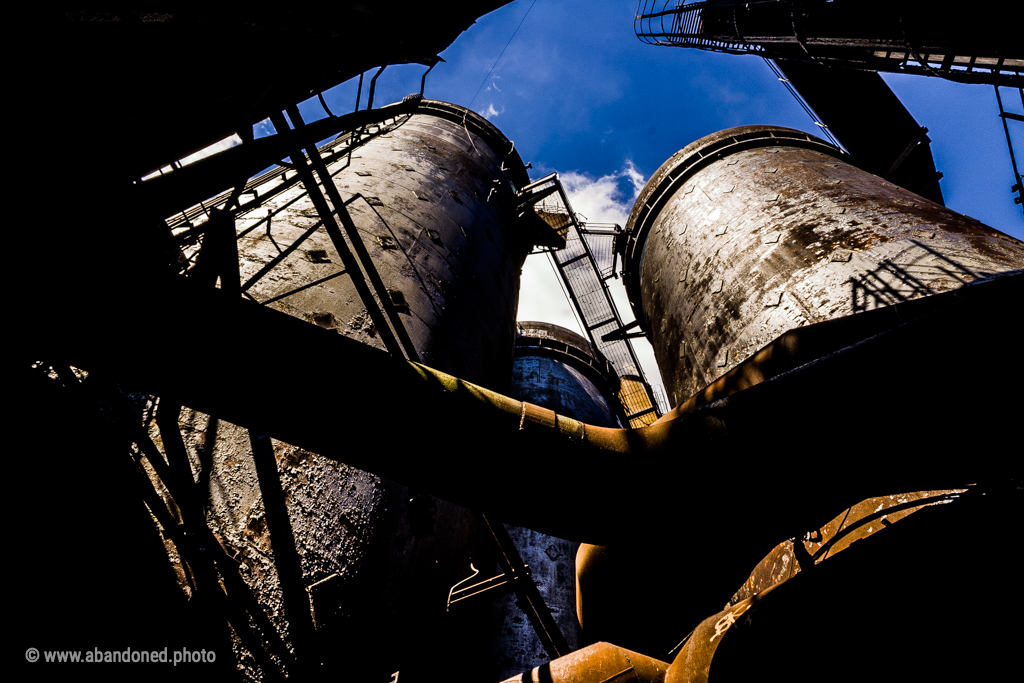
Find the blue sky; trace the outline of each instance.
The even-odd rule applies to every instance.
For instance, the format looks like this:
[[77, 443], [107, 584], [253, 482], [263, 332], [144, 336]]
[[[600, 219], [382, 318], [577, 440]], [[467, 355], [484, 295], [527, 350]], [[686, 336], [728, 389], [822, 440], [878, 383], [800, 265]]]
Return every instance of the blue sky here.
[[[447, 61], [437, 65], [427, 78], [425, 97], [461, 104], [485, 115], [514, 142], [524, 161], [533, 163], [533, 178], [558, 170], [568, 188], [575, 209], [591, 221], [625, 223], [636, 189], [674, 152], [699, 137], [731, 126], [768, 123], [818, 133], [815, 125], [760, 58], [645, 45], [632, 32], [637, 0], [519, 0], [482, 17], [440, 55]], [[928, 127], [936, 166], [944, 175], [941, 185], [948, 206], [1023, 240], [1024, 218], [1009, 189], [1014, 179], [992, 86], [964, 85], [922, 76], [883, 75], [919, 124]], [[530, 257], [525, 270], [519, 319], [539, 319], [577, 328], [543, 257]], [[375, 104], [386, 104], [418, 90], [425, 66], [390, 66], [378, 80]], [[353, 110], [356, 84], [352, 80], [324, 94], [335, 114]], [[1024, 124], [1009, 122], [1018, 156], [1024, 161]], [[1014, 89], [1002, 89], [1005, 108], [1021, 114], [1021, 99]], [[309, 119], [324, 116], [315, 98], [301, 109]], [[622, 297], [624, 318], [633, 319]], [[363, 106], [371, 72], [364, 83]]]

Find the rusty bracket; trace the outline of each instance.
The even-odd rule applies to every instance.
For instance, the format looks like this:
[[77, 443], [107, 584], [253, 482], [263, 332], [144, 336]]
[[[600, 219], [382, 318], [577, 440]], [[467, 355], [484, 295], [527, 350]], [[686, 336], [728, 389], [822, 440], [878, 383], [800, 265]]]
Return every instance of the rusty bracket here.
[[601, 340], [605, 342], [613, 341], [623, 339], [639, 338], [645, 336], [645, 332], [641, 331], [632, 332], [628, 332], [630, 329], [639, 327], [639, 321], [635, 320], [634, 321], [624, 325], [602, 336]]
[[450, 588], [446, 611], [450, 611], [452, 605], [488, 591], [499, 589], [497, 593], [491, 593], [495, 597], [508, 593], [513, 588], [513, 581], [522, 578], [515, 575], [509, 576], [503, 573], [459, 589], [459, 586], [475, 578], [480, 573], [471, 562], [470, 567], [473, 572], [470, 576], [454, 585]]

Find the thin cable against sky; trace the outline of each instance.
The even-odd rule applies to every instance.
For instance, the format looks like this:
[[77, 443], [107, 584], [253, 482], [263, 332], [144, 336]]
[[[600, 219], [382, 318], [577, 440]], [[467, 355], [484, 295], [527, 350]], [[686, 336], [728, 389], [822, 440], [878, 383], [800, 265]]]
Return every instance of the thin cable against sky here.
[[495, 67], [500, 60], [508, 46], [516, 35], [535, 4], [537, 0], [534, 0], [530, 7], [506, 44], [481, 83], [476, 93], [467, 106], [467, 108], [471, 108], [476, 98], [486, 82], [490, 77]]

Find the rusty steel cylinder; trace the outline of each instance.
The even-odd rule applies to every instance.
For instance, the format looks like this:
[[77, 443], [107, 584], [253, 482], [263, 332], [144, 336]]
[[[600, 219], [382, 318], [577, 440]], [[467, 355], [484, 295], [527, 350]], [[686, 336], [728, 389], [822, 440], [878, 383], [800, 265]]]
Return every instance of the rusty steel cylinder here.
[[[487, 609], [483, 604], [452, 616], [445, 615], [445, 594], [476, 563], [483, 568], [494, 562], [492, 545], [469, 510], [310, 452], [187, 409], [179, 422], [201, 481], [208, 525], [235, 563], [256, 601], [269, 616], [262, 644], [271, 653], [295, 651], [296, 665], [280, 656], [286, 674], [317, 665], [346, 666], [355, 678], [429, 670], [447, 660], [442, 643], [458, 639], [483, 664], [489, 634], [478, 625]], [[361, 145], [321, 147], [327, 169], [384, 289], [373, 294], [404, 349], [426, 364], [496, 390], [507, 390], [511, 371], [520, 270], [531, 244], [517, 221], [516, 193], [529, 179], [513, 144], [484, 118], [455, 105], [423, 99], [414, 112], [357, 131]], [[286, 185], [294, 174], [289, 170], [255, 189], [272, 199], [235, 221], [243, 293], [257, 302], [370, 345], [383, 347], [381, 332], [353, 284], [353, 276], [370, 280], [370, 273], [349, 273], [304, 184]], [[402, 406], [400, 391], [390, 405], [366, 403], [361, 414], [339, 416], [338, 439], [354, 449], [390, 449], [385, 434], [368, 443], [345, 433], [354, 424], [367, 423]], [[317, 357], [295, 358], [294, 401], [303, 402], [304, 388], [317, 381]], [[272, 675], [244, 643], [237, 643], [239, 667], [252, 679]], [[339, 394], [358, 397], [365, 388], [356, 383], [334, 387]], [[361, 246], [345, 233], [346, 247], [358, 255]], [[431, 446], [427, 446], [407, 457], [429, 457]]]
[[[531, 245], [525, 232], [514, 221], [515, 191], [530, 181], [513, 143], [484, 118], [453, 104], [424, 99], [414, 114], [366, 128], [364, 142], [349, 154], [327, 154], [328, 169], [387, 292], [376, 292], [384, 307], [392, 307], [414, 348], [419, 361], [494, 390], [506, 391], [514, 342], [520, 271]], [[247, 233], [239, 242], [243, 283], [257, 301], [382, 349], [381, 336], [338, 256], [316, 210], [299, 185], [272, 204], [270, 221], [260, 209], [240, 218], [239, 232]], [[281, 259], [281, 250], [288, 244], [298, 245], [294, 252]], [[265, 220], [266, 229], [244, 230]]]
[[813, 136], [795, 130], [764, 126], [746, 126], [714, 133], [688, 145], [662, 165], [641, 191], [628, 222], [625, 249], [625, 282], [632, 307], [652, 343], [670, 401], [675, 406], [790, 329], [961, 287], [967, 283], [1024, 268], [1024, 243], [852, 166], [841, 151]]

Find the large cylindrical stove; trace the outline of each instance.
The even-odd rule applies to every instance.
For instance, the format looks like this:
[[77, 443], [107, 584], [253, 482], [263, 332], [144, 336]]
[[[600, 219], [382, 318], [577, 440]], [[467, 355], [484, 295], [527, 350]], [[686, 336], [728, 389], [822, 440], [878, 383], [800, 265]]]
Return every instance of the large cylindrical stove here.
[[637, 200], [629, 220], [625, 259], [625, 282], [633, 310], [651, 339], [670, 400], [675, 406], [789, 329], [958, 288], [966, 283], [1024, 267], [1024, 243], [850, 165], [840, 150], [810, 135], [793, 130], [766, 126], [747, 126], [722, 131], [693, 142], [669, 159], [651, 178]]
[[[235, 644], [240, 665], [254, 677], [271, 662], [286, 671], [344, 671], [367, 680], [386, 680], [395, 670], [410, 675], [449, 669], [452, 647], [469, 659], [458, 667], [467, 674], [484, 666], [489, 638], [489, 606], [484, 602], [449, 616], [445, 611], [448, 589], [468, 574], [471, 561], [482, 567], [495, 565], [493, 543], [468, 510], [337, 462], [186, 409], [180, 423], [206, 501], [207, 521], [265, 614], [260, 654], [243, 637]], [[423, 100], [413, 114], [361, 130], [362, 144], [321, 148], [331, 177], [387, 292], [373, 302], [399, 322], [394, 336], [408, 340], [419, 361], [492, 389], [507, 390], [511, 370], [520, 270], [531, 244], [515, 213], [515, 192], [529, 180], [513, 144], [481, 116], [455, 105]], [[364, 300], [360, 298], [316, 209], [301, 184], [280, 190], [295, 174], [288, 171], [255, 190], [262, 196], [277, 191], [276, 196], [236, 220], [243, 294], [258, 302], [372, 345], [385, 346]], [[345, 432], [354, 424], [381, 424], [381, 414], [395, 414], [394, 429], [401, 429], [402, 396], [396, 395], [391, 405], [365, 404], [365, 415], [339, 415], [337, 440], [355, 449], [389, 449], [386, 429], [369, 440]], [[303, 401], [303, 387], [317, 381], [317, 358], [294, 358], [295, 401]], [[427, 459], [438, 445], [433, 438], [403, 457]], [[336, 386], [337, 393], [359, 396], [360, 386]], [[360, 251], [346, 235], [348, 249]]]

